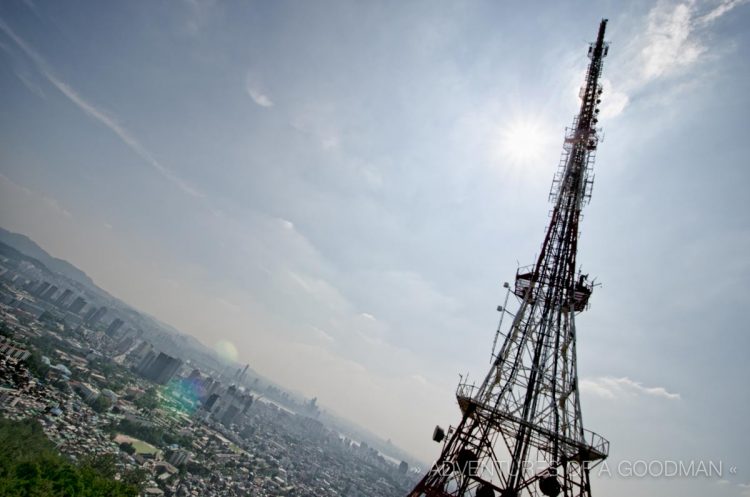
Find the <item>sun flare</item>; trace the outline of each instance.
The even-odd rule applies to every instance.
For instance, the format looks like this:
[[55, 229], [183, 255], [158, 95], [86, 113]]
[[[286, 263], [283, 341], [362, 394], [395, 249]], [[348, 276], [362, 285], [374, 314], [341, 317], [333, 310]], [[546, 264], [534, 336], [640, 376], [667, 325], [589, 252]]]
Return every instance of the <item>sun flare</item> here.
[[511, 118], [496, 127], [493, 134], [491, 154], [493, 163], [501, 169], [516, 175], [526, 176], [530, 174], [535, 175], [542, 171], [549, 171], [549, 167], [555, 159], [555, 151], [558, 145], [558, 131], [548, 124], [544, 117], [524, 115]]
[[527, 120], [525, 121], [517, 121], [510, 123], [505, 127], [500, 130], [499, 145], [500, 149], [499, 151], [502, 157], [517, 165], [528, 165], [539, 160], [542, 156], [543, 149], [548, 145], [548, 135], [539, 123]]

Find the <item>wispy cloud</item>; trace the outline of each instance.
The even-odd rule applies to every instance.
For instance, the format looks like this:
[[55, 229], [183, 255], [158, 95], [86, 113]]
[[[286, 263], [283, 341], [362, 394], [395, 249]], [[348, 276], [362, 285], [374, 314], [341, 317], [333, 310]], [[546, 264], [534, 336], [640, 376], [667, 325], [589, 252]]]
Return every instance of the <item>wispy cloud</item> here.
[[262, 107], [268, 108], [273, 106], [274, 104], [270, 97], [257, 88], [255, 88], [248, 84], [246, 88], [247, 93], [256, 104]]
[[51, 67], [45, 59], [11, 29], [4, 21], [0, 19], [0, 28], [34, 64], [39, 72], [56, 88], [66, 97], [86, 114], [115, 133], [126, 145], [165, 178], [184, 192], [195, 197], [201, 198], [205, 196], [176, 175], [173, 171], [162, 164], [136, 139], [132, 133], [119, 123], [117, 119], [88, 101], [67, 83], [55, 75]]
[[184, 3], [187, 7], [187, 19], [185, 23], [185, 28], [188, 34], [195, 36], [205, 29], [210, 22], [214, 15], [216, 15], [218, 1], [214, 0], [185, 0]]
[[341, 144], [341, 133], [338, 121], [338, 115], [336, 107], [333, 103], [316, 102], [307, 104], [304, 108], [300, 109], [292, 118], [290, 123], [293, 128], [304, 135], [308, 136], [318, 143], [321, 148], [329, 151], [338, 149]]
[[274, 106], [274, 102], [268, 94], [263, 83], [263, 78], [253, 70], [251, 69], [247, 71], [245, 78], [245, 89], [247, 93], [256, 104], [261, 107], [269, 108]]
[[615, 399], [630, 396], [644, 395], [663, 398], [670, 400], [680, 400], [680, 394], [669, 392], [665, 387], [647, 387], [642, 384], [627, 377], [616, 378], [607, 376], [607, 377], [590, 378], [582, 379], [579, 384], [581, 390], [594, 394], [607, 399]]
[[31, 0], [22, 0], [22, 3], [28, 7], [38, 18], [39, 15], [39, 11], [35, 3]]
[[674, 6], [658, 5], [651, 10], [648, 15], [648, 25], [644, 35], [645, 45], [641, 51], [641, 79], [646, 82], [671, 73], [680, 68], [688, 66], [696, 62], [700, 56], [706, 52], [706, 48], [701, 41], [694, 36], [696, 26], [694, 8], [692, 2], [678, 4]]
[[335, 341], [333, 337], [328, 333], [323, 330], [322, 329], [315, 326], [309, 326], [312, 330], [315, 337], [316, 337], [325, 343], [326, 342], [333, 342]]
[[46, 95], [39, 85], [36, 84], [29, 75], [23, 72], [17, 71], [16, 70], [15, 74], [18, 79], [22, 82], [27, 89], [33, 93], [41, 98], [46, 99]]
[[717, 6], [710, 11], [706, 14], [699, 18], [698, 21], [705, 24], [710, 23], [727, 13], [736, 7], [746, 3], [750, 0], [724, 0]]
[[[603, 117], [613, 117], [621, 113], [630, 101], [630, 95], [637, 93], [656, 81], [683, 74], [708, 58], [711, 48], [708, 41], [710, 28], [719, 19], [749, 0], [723, 0], [708, 9], [704, 3], [689, 0], [682, 2], [658, 2], [646, 15], [645, 28], [641, 34], [635, 37], [633, 43], [623, 50], [628, 54], [623, 58], [633, 63], [627, 65], [626, 76], [613, 85], [610, 81], [604, 81], [606, 95], [602, 109]], [[681, 89], [682, 85], [676, 85], [675, 89]]]
[[68, 210], [61, 206], [59, 202], [55, 199], [50, 197], [43, 197], [44, 202], [48, 204], [52, 208], [58, 211], [66, 217], [72, 218], [72, 214]]

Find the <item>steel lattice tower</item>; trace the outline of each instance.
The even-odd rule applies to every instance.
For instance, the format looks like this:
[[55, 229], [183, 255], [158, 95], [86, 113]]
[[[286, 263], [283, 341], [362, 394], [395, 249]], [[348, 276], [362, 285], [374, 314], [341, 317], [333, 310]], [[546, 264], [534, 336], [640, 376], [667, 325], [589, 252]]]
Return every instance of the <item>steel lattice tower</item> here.
[[501, 335], [505, 339], [497, 354], [493, 345], [491, 368], [481, 385], [459, 384], [456, 395], [463, 416], [458, 426], [450, 429], [447, 436], [437, 427], [433, 438], [439, 442], [445, 440], [439, 459], [408, 496], [413, 497], [492, 497], [550, 496], [581, 497], [591, 495], [589, 470], [608, 456], [609, 444], [605, 439], [583, 428], [577, 375], [575, 315], [586, 309], [593, 285], [586, 276], [575, 270], [581, 208], [590, 198], [593, 181], [592, 168], [599, 139], [597, 120], [602, 91], [599, 81], [609, 45], [603, 41], [607, 21], [602, 19], [596, 41], [588, 49], [590, 61], [580, 95], [582, 103], [578, 114], [566, 132], [561, 160], [550, 191], [550, 199], [554, 206], [539, 256], [535, 264], [517, 271], [514, 287], [506, 286], [520, 301], [515, 315], [500, 307], [501, 314], [513, 317], [510, 326], [504, 331], [502, 316], [495, 340]]

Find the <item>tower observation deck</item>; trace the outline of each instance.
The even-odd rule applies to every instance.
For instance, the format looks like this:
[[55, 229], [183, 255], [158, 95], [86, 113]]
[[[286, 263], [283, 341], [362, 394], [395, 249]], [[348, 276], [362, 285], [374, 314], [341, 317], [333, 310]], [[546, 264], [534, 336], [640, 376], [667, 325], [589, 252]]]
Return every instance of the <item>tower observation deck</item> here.
[[[501, 336], [503, 341], [498, 351], [493, 346], [491, 367], [481, 384], [460, 383], [456, 394], [462, 417], [460, 423], [446, 434], [438, 426], [432, 438], [444, 444], [438, 460], [411, 492], [408, 497], [501, 497], [542, 496], [591, 497], [589, 470], [608, 456], [609, 444], [603, 437], [583, 428], [577, 371], [575, 316], [587, 308], [593, 287], [587, 276], [576, 269], [576, 260], [581, 210], [591, 197], [594, 176], [592, 170], [601, 135], [597, 126], [602, 87], [599, 81], [608, 48], [604, 38], [607, 19], [601, 21], [596, 40], [588, 49], [589, 64], [580, 94], [580, 110], [565, 134], [562, 156], [549, 195], [553, 208], [540, 253], [535, 263], [517, 271], [514, 285], [507, 285], [506, 305], [511, 292], [518, 301], [518, 310], [512, 315], [503, 305], [495, 344]], [[503, 320], [507, 314], [509, 321], [504, 329]]]

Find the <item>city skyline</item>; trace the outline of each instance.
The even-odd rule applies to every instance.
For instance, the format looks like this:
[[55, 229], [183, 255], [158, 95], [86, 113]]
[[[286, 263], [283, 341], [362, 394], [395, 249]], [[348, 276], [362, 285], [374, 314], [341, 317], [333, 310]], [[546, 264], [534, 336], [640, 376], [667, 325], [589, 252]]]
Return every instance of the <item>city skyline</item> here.
[[[741, 427], [750, 407], [744, 380], [750, 373], [741, 353], [749, 344], [741, 310], [748, 296], [748, 201], [742, 189], [746, 180], [747, 60], [749, 9], [744, 1], [590, 4], [549, 6], [542, 12], [520, 4], [308, 4], [294, 6], [187, 2], [174, 7], [138, 4], [80, 8], [37, 2], [7, 4], [0, 8], [0, 80], [5, 91], [5, 116], [0, 123], [0, 226], [30, 236], [54, 256], [71, 261], [112, 294], [266, 376], [360, 424], [426, 461], [437, 456], [440, 448], [429, 439], [433, 427], [458, 421], [454, 392], [459, 373], [478, 379], [488, 364], [503, 284], [537, 253], [550, 206], [546, 201], [566, 126], [577, 109], [577, 91], [585, 65], [585, 48], [600, 17], [609, 17], [611, 52], [606, 62], [602, 117], [605, 139], [598, 152], [593, 199], [582, 222], [579, 264], [598, 281], [588, 313], [579, 320], [579, 364], [586, 425], [611, 439], [613, 459], [715, 459], [742, 471], [719, 480], [638, 481], [603, 478], [594, 488], [609, 495], [742, 495], [748, 491], [750, 463], [731, 427]], [[643, 434], [643, 425], [656, 426], [657, 434]]]

